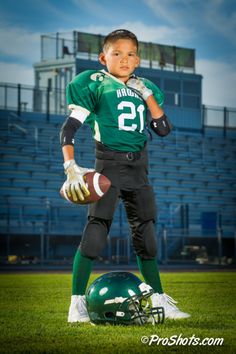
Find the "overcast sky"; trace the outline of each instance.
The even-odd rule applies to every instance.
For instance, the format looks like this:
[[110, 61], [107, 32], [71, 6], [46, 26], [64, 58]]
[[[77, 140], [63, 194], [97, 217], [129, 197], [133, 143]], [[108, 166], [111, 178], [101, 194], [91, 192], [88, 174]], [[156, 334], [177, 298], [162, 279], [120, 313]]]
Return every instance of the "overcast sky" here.
[[33, 64], [40, 61], [40, 35], [47, 33], [65, 32], [75, 30], [104, 35], [117, 28], [125, 28], [131, 30], [137, 35], [139, 40], [151, 42], [192, 48], [196, 49], [196, 73], [203, 75], [203, 103], [208, 105], [236, 107], [236, 0], [116, 0], [20, 0], [8, 0], [0, 2], [0, 82], [34, 84]]

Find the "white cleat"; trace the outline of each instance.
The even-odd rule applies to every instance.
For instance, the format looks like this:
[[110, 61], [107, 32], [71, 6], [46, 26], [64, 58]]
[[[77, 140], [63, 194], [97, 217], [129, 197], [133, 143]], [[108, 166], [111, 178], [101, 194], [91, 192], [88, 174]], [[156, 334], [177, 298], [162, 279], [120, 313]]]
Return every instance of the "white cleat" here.
[[164, 308], [165, 316], [166, 319], [178, 319], [189, 318], [190, 316], [189, 314], [184, 312], [180, 311], [176, 305], [178, 303], [175, 300], [166, 294], [165, 293], [161, 294], [155, 293], [151, 296], [152, 306], [155, 307], [162, 307]]
[[71, 298], [71, 302], [69, 310], [68, 318], [68, 322], [70, 323], [81, 322], [90, 322], [90, 318], [89, 318], [86, 306], [85, 296], [79, 295], [72, 295]]

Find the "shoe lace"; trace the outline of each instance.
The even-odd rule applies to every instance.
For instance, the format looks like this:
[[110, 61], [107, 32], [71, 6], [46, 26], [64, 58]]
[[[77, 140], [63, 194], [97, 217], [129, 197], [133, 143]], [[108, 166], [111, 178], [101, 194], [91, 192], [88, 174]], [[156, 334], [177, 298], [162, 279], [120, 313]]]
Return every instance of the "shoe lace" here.
[[166, 305], [172, 307], [174, 309], [178, 309], [176, 305], [174, 304], [177, 304], [177, 301], [176, 301], [171, 297], [168, 295], [164, 293], [163, 295], [162, 293], [162, 300], [165, 304]]

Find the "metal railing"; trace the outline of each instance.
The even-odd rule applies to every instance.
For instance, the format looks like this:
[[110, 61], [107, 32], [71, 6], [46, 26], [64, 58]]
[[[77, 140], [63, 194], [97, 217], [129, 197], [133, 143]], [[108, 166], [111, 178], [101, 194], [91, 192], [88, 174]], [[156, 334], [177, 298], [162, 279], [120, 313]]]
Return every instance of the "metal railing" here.
[[224, 129], [236, 128], [236, 108], [220, 107], [209, 106], [203, 105], [202, 108], [202, 120], [205, 127], [216, 127]]
[[[219, 228], [207, 236], [199, 235], [195, 235], [193, 230], [189, 229], [187, 234], [185, 230], [177, 229], [173, 235], [172, 229], [166, 228], [159, 230], [157, 238], [158, 244], [158, 259], [163, 265], [174, 264], [187, 265], [192, 264], [199, 265], [230, 266], [236, 263], [236, 229], [233, 236], [224, 236], [224, 230]], [[2, 249], [0, 257], [1, 264], [10, 264], [10, 257], [14, 256], [14, 262], [18, 264], [23, 264], [22, 261], [37, 264], [52, 264], [63, 265], [72, 263], [76, 245], [81, 241], [81, 234], [72, 233], [66, 236], [59, 235], [55, 233], [47, 231], [48, 225], [38, 223], [33, 229], [38, 228], [38, 232], [33, 235], [33, 232], [25, 233], [20, 244], [10, 228], [8, 233], [1, 235], [1, 239]], [[107, 265], [112, 264], [130, 264], [135, 263], [136, 259], [131, 243], [131, 238], [129, 234], [124, 237], [117, 237], [112, 234], [109, 234], [107, 245], [102, 253], [99, 262]]]
[[[45, 114], [48, 121], [50, 118], [50, 114], [68, 114], [68, 109], [66, 103], [65, 90], [52, 90], [46, 87], [36, 87], [27, 85], [3, 83], [0, 83], [0, 109], [15, 111], [19, 117], [22, 112], [33, 112]], [[203, 127], [214, 127], [223, 129], [223, 130], [236, 128], [236, 108], [218, 107], [203, 105], [201, 110]]]
[[25, 123], [23, 119], [19, 116], [13, 112], [10, 112], [7, 117], [8, 121], [8, 126], [7, 124], [8, 130], [8, 135], [10, 135], [11, 131], [16, 131], [27, 136], [28, 139], [32, 139], [34, 143], [34, 149], [36, 153], [38, 151], [39, 135], [38, 130], [39, 132], [39, 127], [35, 125], [31, 124], [30, 126], [25, 126]]
[[[184, 230], [186, 229], [172, 229], [165, 227], [159, 232], [159, 257], [163, 264], [167, 264], [179, 262], [183, 263], [192, 262], [197, 264], [220, 265], [230, 265], [236, 262], [236, 229], [226, 236], [224, 228], [219, 227], [215, 230], [209, 230], [199, 229], [197, 232], [193, 229]], [[229, 242], [231, 251], [229, 253]]]
[[[74, 31], [65, 33], [46, 34], [41, 36], [41, 61], [46, 60], [63, 58], [68, 57], [84, 57], [93, 60], [97, 60], [97, 55], [102, 51], [102, 47], [104, 36], [102, 35]], [[193, 49], [160, 44], [139, 41], [139, 53], [141, 60], [140, 67], [159, 68], [184, 72], [188, 71], [195, 72], [195, 50]]]
[[18, 84], [0, 83], [0, 109], [6, 110], [10, 110], [16, 112], [19, 117], [22, 112], [30, 112], [41, 113], [46, 114], [48, 121], [51, 114], [66, 114], [68, 110], [66, 102], [65, 90], [52, 90], [48, 87], [38, 87]]

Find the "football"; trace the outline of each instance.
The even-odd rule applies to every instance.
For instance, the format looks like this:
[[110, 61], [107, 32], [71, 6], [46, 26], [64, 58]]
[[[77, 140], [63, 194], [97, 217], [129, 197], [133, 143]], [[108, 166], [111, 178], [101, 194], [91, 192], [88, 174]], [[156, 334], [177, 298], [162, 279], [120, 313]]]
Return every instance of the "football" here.
[[105, 176], [95, 171], [91, 172], [89, 172], [83, 176], [86, 183], [87, 187], [91, 194], [82, 201], [79, 200], [75, 201], [66, 193], [66, 183], [65, 181], [60, 191], [61, 196], [67, 200], [68, 201], [77, 204], [86, 204], [93, 203], [97, 201], [103, 197], [105, 193], [110, 189], [111, 183], [109, 179]]

